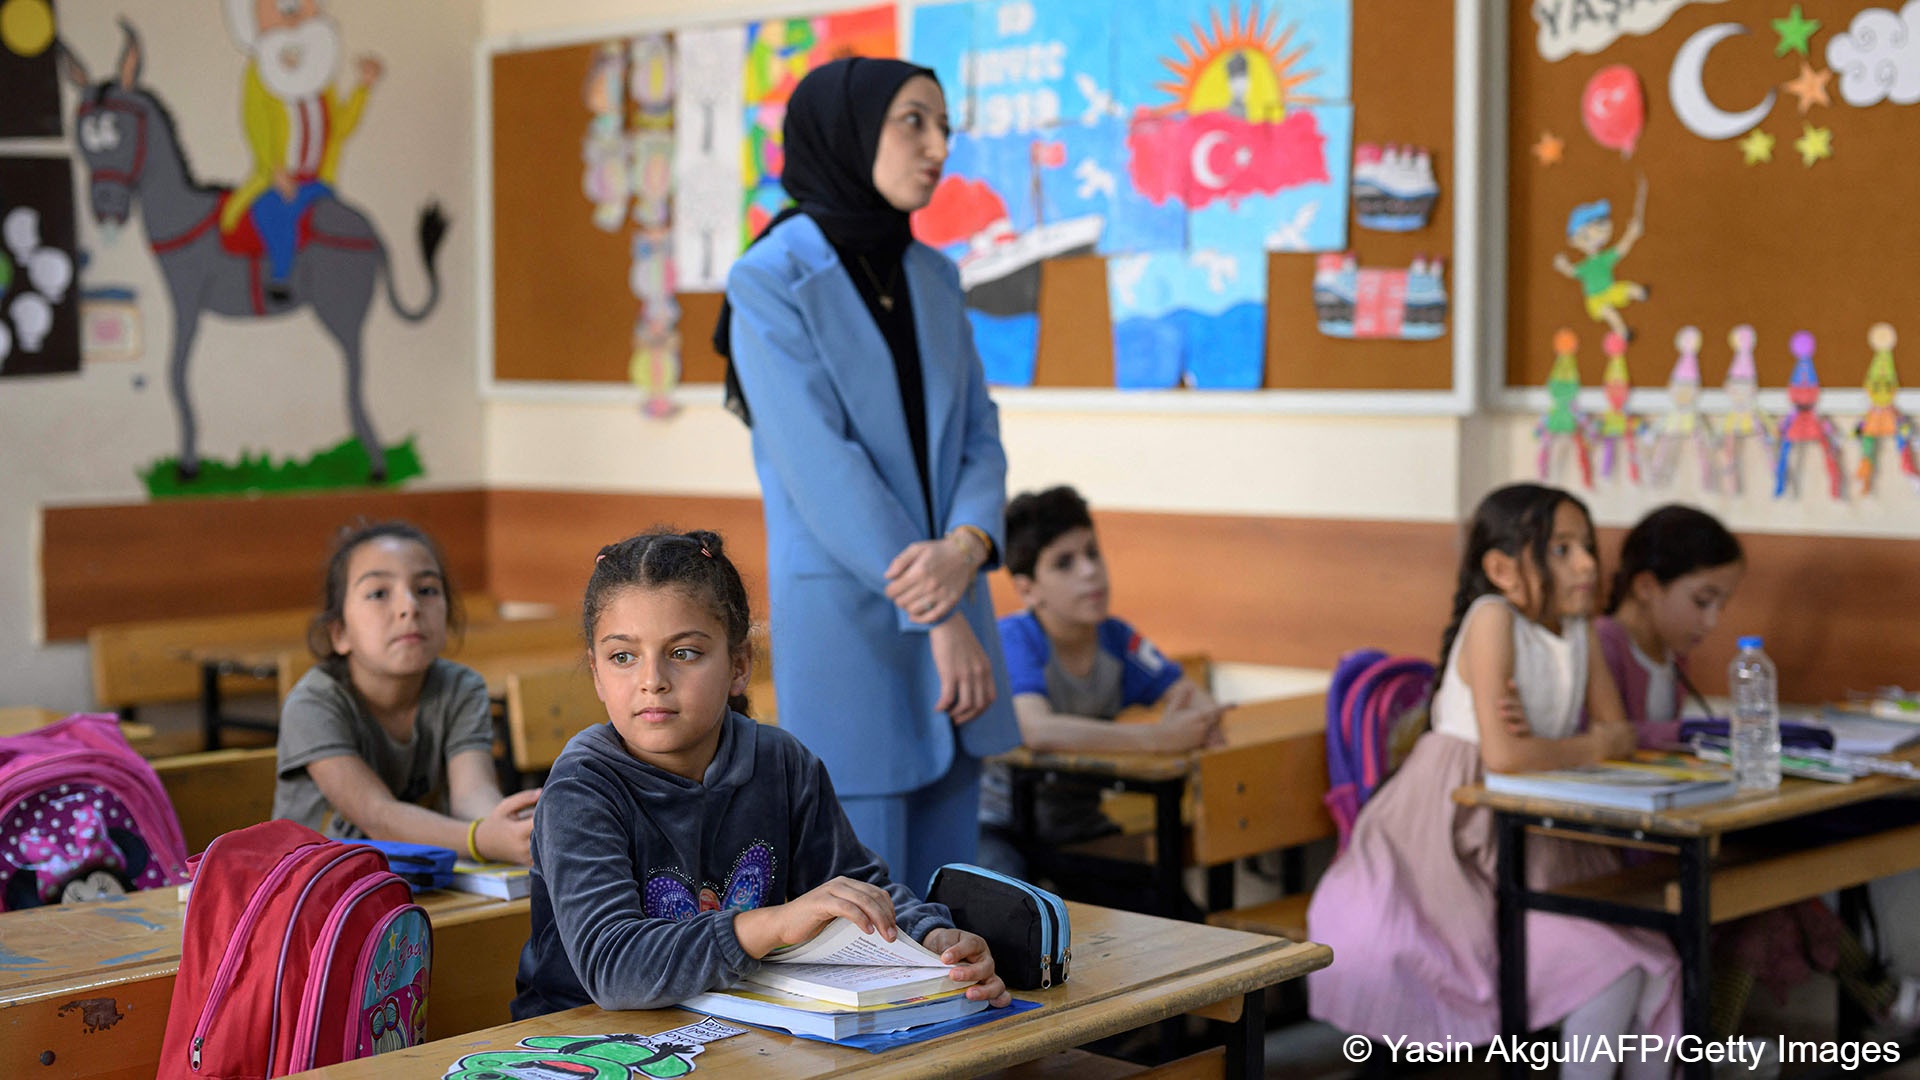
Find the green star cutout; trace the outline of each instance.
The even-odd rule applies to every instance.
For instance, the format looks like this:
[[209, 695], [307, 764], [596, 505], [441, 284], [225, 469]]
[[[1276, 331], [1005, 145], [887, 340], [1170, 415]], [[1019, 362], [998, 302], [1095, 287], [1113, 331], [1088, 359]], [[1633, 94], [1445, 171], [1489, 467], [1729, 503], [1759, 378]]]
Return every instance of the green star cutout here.
[[1791, 52], [1797, 52], [1804, 56], [1809, 55], [1810, 37], [1820, 29], [1821, 21], [1803, 18], [1799, 3], [1791, 8], [1788, 18], [1772, 20], [1772, 25], [1779, 37], [1775, 52], [1776, 57], [1784, 56]]

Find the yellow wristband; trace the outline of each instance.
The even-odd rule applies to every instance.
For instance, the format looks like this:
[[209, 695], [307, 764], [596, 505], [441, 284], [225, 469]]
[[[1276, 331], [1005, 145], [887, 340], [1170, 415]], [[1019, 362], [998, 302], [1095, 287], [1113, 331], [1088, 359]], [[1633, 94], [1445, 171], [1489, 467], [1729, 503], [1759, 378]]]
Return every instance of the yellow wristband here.
[[474, 819], [470, 825], [467, 838], [467, 847], [472, 860], [476, 862], [482, 862], [486, 861], [477, 848], [477, 833], [483, 819]]

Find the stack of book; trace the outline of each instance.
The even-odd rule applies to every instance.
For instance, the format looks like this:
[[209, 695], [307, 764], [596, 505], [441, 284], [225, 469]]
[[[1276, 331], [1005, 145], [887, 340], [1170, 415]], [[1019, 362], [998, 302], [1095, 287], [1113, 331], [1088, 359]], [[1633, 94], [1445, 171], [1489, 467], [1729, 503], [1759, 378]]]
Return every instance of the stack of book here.
[[449, 888], [456, 890], [508, 900], [518, 899], [529, 894], [531, 883], [530, 868], [512, 863], [478, 862], [460, 859], [453, 864]]
[[1718, 801], [1737, 793], [1730, 769], [1693, 763], [1675, 756], [1640, 752], [1633, 760], [1611, 760], [1578, 768], [1519, 774], [1486, 773], [1483, 785], [1491, 792], [1557, 800], [1648, 812]]
[[807, 943], [774, 952], [737, 988], [701, 993], [681, 1003], [683, 1009], [803, 1035], [836, 1040], [858, 1035], [898, 1031], [965, 1017], [986, 1007], [986, 1002], [969, 1000], [964, 993], [969, 984], [953, 980], [938, 955], [902, 934], [890, 943], [877, 934], [865, 933], [845, 919], [837, 919]]

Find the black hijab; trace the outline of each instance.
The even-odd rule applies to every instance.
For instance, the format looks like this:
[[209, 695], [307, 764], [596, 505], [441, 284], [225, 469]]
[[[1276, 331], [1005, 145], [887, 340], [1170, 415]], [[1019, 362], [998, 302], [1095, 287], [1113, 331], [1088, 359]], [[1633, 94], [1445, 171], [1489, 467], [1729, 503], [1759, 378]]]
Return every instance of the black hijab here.
[[[799, 83], [788, 101], [783, 127], [784, 164], [780, 182], [795, 203], [783, 209], [752, 241], [756, 243], [789, 218], [802, 213], [813, 219], [838, 252], [860, 255], [883, 277], [897, 266], [912, 238], [909, 214], [894, 208], [873, 185], [872, 172], [887, 111], [902, 86], [917, 75], [938, 79], [932, 70], [897, 59], [853, 57], [834, 61], [812, 70]], [[732, 367], [730, 338], [731, 304], [724, 301], [712, 338], [715, 351], [727, 360], [725, 382], [727, 407], [751, 427], [751, 414]]]

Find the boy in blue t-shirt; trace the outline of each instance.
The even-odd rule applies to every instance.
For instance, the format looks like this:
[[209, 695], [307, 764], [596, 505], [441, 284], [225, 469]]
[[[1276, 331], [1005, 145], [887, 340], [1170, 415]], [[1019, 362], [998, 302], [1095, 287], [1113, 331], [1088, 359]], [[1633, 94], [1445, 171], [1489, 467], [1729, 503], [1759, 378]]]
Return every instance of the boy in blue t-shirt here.
[[[1107, 571], [1086, 502], [1069, 486], [1014, 497], [1006, 509], [1005, 564], [1027, 609], [998, 620], [1015, 712], [1025, 746], [1038, 751], [1185, 751], [1218, 742], [1222, 707], [1130, 625], [1109, 615]], [[1019, 876], [1026, 867], [1018, 849], [1034, 842], [1054, 846], [1079, 842], [1119, 830], [1101, 811], [1098, 784], [1066, 778], [1041, 783], [1036, 798], [1033, 836], [1014, 835], [1011, 820], [1011, 784], [1005, 766], [989, 766], [983, 775], [981, 859], [988, 867]], [[1111, 723], [1124, 708], [1162, 704], [1157, 723]]]

